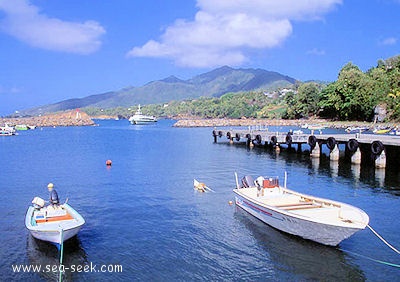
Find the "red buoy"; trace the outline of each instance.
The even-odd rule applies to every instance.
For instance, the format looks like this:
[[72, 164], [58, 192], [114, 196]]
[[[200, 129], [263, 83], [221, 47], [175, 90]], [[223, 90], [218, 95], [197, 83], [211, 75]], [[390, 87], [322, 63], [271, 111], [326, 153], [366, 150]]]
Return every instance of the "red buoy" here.
[[107, 166], [111, 166], [112, 165], [112, 161], [111, 160], [107, 160], [106, 163]]

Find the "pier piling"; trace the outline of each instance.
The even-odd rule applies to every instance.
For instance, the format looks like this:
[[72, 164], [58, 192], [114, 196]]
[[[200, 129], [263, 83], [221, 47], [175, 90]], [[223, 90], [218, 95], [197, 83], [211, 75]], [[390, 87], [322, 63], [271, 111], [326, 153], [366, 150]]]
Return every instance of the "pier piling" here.
[[247, 147], [252, 148], [256, 146], [271, 149], [277, 152], [281, 149], [291, 148], [295, 143], [298, 150], [287, 150], [301, 153], [304, 145], [306, 145], [305, 151], [309, 148], [310, 157], [315, 158], [319, 158], [322, 152], [323, 145], [329, 149], [329, 157], [331, 161], [338, 161], [341, 155], [339, 145], [345, 145], [345, 156], [350, 160], [352, 164], [360, 164], [365, 161], [375, 165], [375, 167], [380, 169], [386, 167], [387, 163], [394, 163], [392, 162], [387, 162], [386, 157], [394, 158], [398, 153], [387, 155], [385, 150], [389, 148], [391, 152], [400, 152], [400, 136], [386, 135], [364, 134], [359, 133], [355, 134], [318, 134], [314, 135], [314, 132], [309, 133], [283, 132], [271, 132], [265, 127], [258, 126], [253, 128], [243, 129], [217, 130], [215, 127], [212, 134], [215, 144], [220, 140], [224, 140], [225, 135], [230, 145], [245, 142]]

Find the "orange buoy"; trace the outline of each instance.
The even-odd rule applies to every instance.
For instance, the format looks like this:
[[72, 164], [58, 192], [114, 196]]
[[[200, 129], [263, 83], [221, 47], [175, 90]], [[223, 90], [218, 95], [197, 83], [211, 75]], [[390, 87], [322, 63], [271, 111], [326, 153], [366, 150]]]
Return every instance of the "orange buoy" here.
[[228, 204], [231, 205], [233, 204], [233, 201], [229, 201]]
[[112, 165], [112, 161], [111, 160], [107, 160], [106, 163], [107, 166], [111, 166]]

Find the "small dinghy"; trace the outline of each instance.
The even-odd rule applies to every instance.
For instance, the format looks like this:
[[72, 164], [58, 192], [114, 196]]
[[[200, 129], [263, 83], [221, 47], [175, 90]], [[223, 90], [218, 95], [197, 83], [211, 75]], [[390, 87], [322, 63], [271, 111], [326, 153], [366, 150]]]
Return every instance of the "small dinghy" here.
[[363, 229], [369, 224], [369, 217], [364, 211], [351, 205], [331, 200], [316, 197], [296, 192], [279, 185], [278, 177], [272, 178], [259, 177], [254, 181], [251, 176], [247, 176], [243, 177], [241, 187], [236, 174], [236, 183], [237, 187], [233, 190], [236, 195], [234, 200], [238, 206], [265, 223], [281, 231], [291, 234], [326, 245], [335, 246], [358, 231]]
[[213, 191], [213, 190], [205, 185], [205, 183], [200, 182], [195, 179], [194, 180], [194, 189], [200, 192], [202, 192]]
[[26, 227], [35, 238], [57, 244], [60, 244], [76, 235], [84, 224], [86, 222], [81, 215], [69, 205], [67, 203], [59, 205], [50, 205], [45, 207], [45, 201], [36, 196], [32, 202], [33, 205], [29, 207], [26, 214], [25, 223]]

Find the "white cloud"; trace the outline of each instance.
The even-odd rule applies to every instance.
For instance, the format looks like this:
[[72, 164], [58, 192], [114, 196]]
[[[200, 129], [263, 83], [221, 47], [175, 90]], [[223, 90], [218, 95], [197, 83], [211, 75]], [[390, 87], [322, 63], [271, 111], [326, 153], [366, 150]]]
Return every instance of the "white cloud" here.
[[307, 54], [312, 55], [321, 56], [325, 55], [325, 50], [322, 50], [317, 48], [313, 48], [313, 49], [307, 51]]
[[27, 0], [0, 0], [0, 11], [4, 12], [5, 16], [0, 23], [0, 30], [34, 47], [55, 51], [67, 52], [81, 54], [89, 54], [98, 50], [101, 45], [100, 37], [105, 33], [105, 29], [97, 22], [93, 21], [86, 21], [82, 23], [65, 21], [55, 18], [48, 17], [40, 12], [39, 8], [33, 5]]
[[23, 90], [20, 88], [15, 86], [11, 87], [5, 87], [1, 85], [0, 86], [0, 94], [17, 94], [21, 92]]
[[397, 42], [397, 38], [393, 37], [389, 37], [384, 39], [380, 42], [380, 45], [395, 45]]
[[247, 60], [246, 51], [250, 49], [268, 49], [280, 46], [292, 32], [292, 20], [316, 20], [339, 4], [342, 0], [300, 0], [296, 1], [286, 0], [277, 1], [271, 0], [255, 0], [251, 1], [245, 0], [198, 0], [197, 5], [199, 9], [193, 21], [189, 21], [180, 19], [166, 29], [158, 41], [150, 40], [142, 46], [136, 46], [127, 53], [127, 57], [156, 57], [173, 59], [177, 65], [192, 67], [210, 67], [227, 64], [232, 65], [239, 65]]

